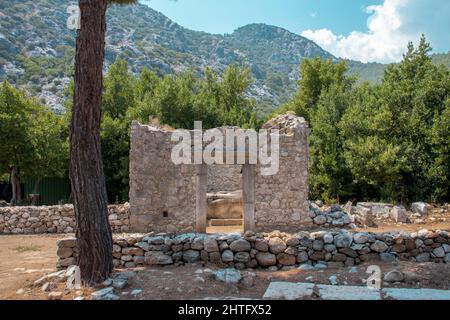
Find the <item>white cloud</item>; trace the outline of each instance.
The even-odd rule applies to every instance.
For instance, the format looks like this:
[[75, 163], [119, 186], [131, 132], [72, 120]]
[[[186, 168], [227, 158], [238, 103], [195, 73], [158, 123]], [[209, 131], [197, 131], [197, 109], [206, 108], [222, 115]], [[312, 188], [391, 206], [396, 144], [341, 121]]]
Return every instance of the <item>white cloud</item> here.
[[319, 45], [336, 56], [366, 62], [397, 62], [401, 59], [409, 41], [417, 42], [421, 34], [425, 34], [432, 45], [437, 51], [449, 50], [450, 36], [450, 1], [444, 0], [384, 0], [383, 4], [366, 7], [367, 12], [370, 16], [367, 22], [368, 32], [354, 31], [347, 35], [335, 35], [330, 29], [308, 30], [304, 31], [301, 35], [314, 41]]

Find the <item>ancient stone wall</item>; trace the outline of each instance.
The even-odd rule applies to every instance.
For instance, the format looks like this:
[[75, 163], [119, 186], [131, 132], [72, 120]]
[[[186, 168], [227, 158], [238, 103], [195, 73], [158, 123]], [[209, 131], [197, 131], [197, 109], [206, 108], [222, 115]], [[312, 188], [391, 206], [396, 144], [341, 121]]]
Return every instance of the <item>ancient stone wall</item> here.
[[146, 232], [150, 231], [165, 232], [189, 232], [195, 230], [195, 194], [195, 166], [189, 165], [175, 165], [171, 159], [172, 148], [171, 133], [167, 131], [150, 126], [143, 126], [136, 122], [132, 123], [130, 162], [130, 193], [131, 215], [130, 219], [131, 229], [135, 232]]
[[208, 187], [207, 189], [208, 193], [225, 192], [231, 192], [243, 189], [242, 188], [242, 165], [212, 165], [208, 167]]
[[[376, 234], [365, 232], [354, 233], [345, 231], [322, 231], [313, 233], [303, 232], [294, 235], [274, 231], [269, 234], [248, 232], [243, 236], [239, 234], [217, 235], [192, 234], [172, 235], [158, 235], [150, 234], [146, 235], [132, 234], [114, 237], [113, 255], [115, 267], [133, 267], [143, 265], [168, 265], [188, 263], [199, 261], [209, 262], [222, 267], [234, 267], [238, 269], [263, 267], [261, 268], [273, 267], [280, 268], [284, 266], [304, 265], [308, 267], [325, 268], [336, 268], [356, 265], [369, 261], [377, 261], [392, 262], [399, 260], [422, 262], [450, 263], [450, 242], [449, 233], [445, 231], [434, 231], [422, 230], [411, 234], [403, 233], [390, 233]], [[58, 267], [63, 268], [76, 264], [77, 252], [75, 237], [57, 241]]]
[[[243, 193], [244, 221], [244, 228], [248, 230], [261, 231], [278, 229], [283, 231], [296, 230], [314, 225], [309, 214], [308, 191], [307, 183], [308, 175], [308, 141], [309, 129], [306, 121], [292, 114], [286, 114], [271, 120], [263, 128], [270, 130], [276, 129], [280, 131], [279, 171], [271, 175], [263, 175], [264, 167], [248, 163], [243, 165], [175, 165], [171, 160], [172, 148], [177, 144], [171, 141], [172, 132], [133, 122], [131, 134], [130, 178], [131, 228], [133, 232], [189, 232], [194, 231], [205, 232], [207, 213], [207, 199], [208, 185], [210, 191], [233, 191], [241, 189]], [[231, 152], [235, 156], [243, 151], [237, 149], [229, 150], [224, 139], [224, 151], [228, 156]], [[223, 133], [229, 128], [218, 128]], [[191, 136], [195, 135], [191, 130]]]
[[309, 215], [308, 188], [307, 182], [308, 176], [308, 140], [309, 130], [307, 122], [302, 118], [298, 118], [291, 115], [283, 115], [268, 122], [264, 127], [268, 129], [276, 129], [280, 130], [280, 161], [279, 172], [275, 175], [265, 176], [261, 175], [261, 166], [256, 166], [255, 183], [255, 224], [256, 230], [261, 230], [268, 231], [276, 229], [285, 231], [296, 230], [300, 230], [305, 227], [311, 227], [313, 223]]
[[[43, 206], [13, 207], [0, 207], [0, 234], [32, 234], [55, 233], [70, 233], [75, 232], [76, 227], [75, 216], [73, 205], [64, 205], [60, 206]], [[113, 232], [129, 232], [129, 223], [130, 205], [127, 203], [122, 205], [112, 205], [108, 206], [110, 224]]]

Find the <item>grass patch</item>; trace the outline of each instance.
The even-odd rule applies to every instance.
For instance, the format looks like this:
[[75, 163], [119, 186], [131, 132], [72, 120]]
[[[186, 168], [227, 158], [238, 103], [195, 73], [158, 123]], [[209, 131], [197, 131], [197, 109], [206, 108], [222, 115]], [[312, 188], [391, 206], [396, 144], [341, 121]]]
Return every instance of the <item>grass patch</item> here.
[[24, 245], [22, 246], [18, 246], [12, 249], [15, 251], [19, 253], [27, 252], [31, 252], [40, 251], [40, 250], [42, 247], [41, 246], [31, 245]]

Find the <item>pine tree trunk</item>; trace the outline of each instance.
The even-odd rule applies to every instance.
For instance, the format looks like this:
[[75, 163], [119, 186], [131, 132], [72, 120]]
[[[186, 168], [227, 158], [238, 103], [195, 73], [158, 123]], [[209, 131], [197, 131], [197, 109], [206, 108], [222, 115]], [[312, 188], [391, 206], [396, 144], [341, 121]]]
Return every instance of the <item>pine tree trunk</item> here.
[[82, 280], [88, 285], [98, 284], [107, 278], [112, 270], [112, 234], [108, 219], [107, 204], [107, 197], [100, 146], [101, 99], [103, 77], [102, 73], [104, 57], [107, 0], [79, 0], [81, 16], [80, 24], [81, 28], [78, 32], [76, 46], [74, 102], [73, 106], [70, 139], [71, 147], [70, 174], [77, 225], [77, 245], [79, 249], [78, 264], [80, 268]]

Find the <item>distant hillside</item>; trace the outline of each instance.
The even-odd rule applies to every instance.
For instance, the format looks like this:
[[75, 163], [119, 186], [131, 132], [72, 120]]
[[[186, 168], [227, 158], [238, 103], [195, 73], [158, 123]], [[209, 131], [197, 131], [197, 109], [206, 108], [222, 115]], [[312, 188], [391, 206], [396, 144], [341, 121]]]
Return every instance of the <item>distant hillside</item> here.
[[[217, 35], [189, 30], [180, 26], [160, 13], [140, 4], [132, 6], [113, 6], [108, 11], [108, 27], [105, 69], [119, 56], [127, 59], [133, 72], [137, 73], [145, 67], [155, 70], [160, 74], [174, 74], [190, 69], [200, 74], [207, 65], [220, 71], [233, 62], [250, 66], [255, 78], [250, 94], [256, 98], [264, 112], [272, 110], [288, 100], [297, 87], [299, 75], [298, 66], [304, 58], [320, 57], [329, 59], [338, 60], [313, 42], [305, 38], [278, 27], [261, 24], [251, 24], [238, 29], [230, 35]], [[64, 0], [1, 0], [0, 5], [0, 80], [6, 79], [30, 90], [56, 111], [61, 111], [64, 103], [64, 88], [72, 77], [75, 37], [75, 32], [66, 28], [68, 2]], [[383, 64], [367, 64], [351, 61], [349, 64], [351, 73], [359, 73], [363, 80], [377, 81], [381, 78], [384, 68]], [[439, 60], [448, 62], [448, 55], [439, 55]]]

